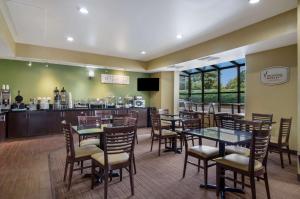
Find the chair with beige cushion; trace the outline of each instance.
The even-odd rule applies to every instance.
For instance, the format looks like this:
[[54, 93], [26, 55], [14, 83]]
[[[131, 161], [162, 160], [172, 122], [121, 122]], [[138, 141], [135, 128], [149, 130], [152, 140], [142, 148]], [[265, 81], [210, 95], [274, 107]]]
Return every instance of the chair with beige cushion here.
[[284, 167], [283, 156], [283, 152], [287, 151], [288, 156], [289, 160], [289, 164], [291, 164], [291, 156], [289, 146], [289, 138], [291, 129], [292, 119], [293, 118], [281, 118], [280, 123], [279, 133], [278, 137], [271, 137], [270, 146], [270, 151], [272, 152], [276, 152], [280, 154], [281, 166], [283, 169]]
[[[171, 140], [169, 141], [176, 145], [178, 135], [177, 133], [167, 129], [162, 129], [161, 121], [160, 116], [159, 114], [151, 114], [152, 132], [152, 136], [151, 147], [150, 151], [152, 151], [154, 141], [158, 141], [159, 143], [158, 155], [160, 156], [161, 146], [161, 144], [167, 144], [167, 140]], [[164, 143], [162, 142], [164, 139]], [[176, 146], [172, 146], [175, 147], [176, 149]]]
[[252, 113], [252, 121], [259, 121], [263, 122], [262, 129], [269, 130], [267, 129], [271, 129], [273, 120], [273, 114], [268, 114], [256, 113]]
[[[261, 130], [262, 128], [262, 122], [260, 121], [255, 121], [243, 120], [237, 119], [239, 120], [234, 120], [234, 130], [242, 131], [253, 132], [253, 130]], [[249, 156], [250, 154], [250, 149], [244, 146], [234, 145], [229, 145], [227, 146], [226, 147], [226, 153], [228, 154], [235, 153], [244, 155]]]
[[[73, 171], [77, 170], [81, 170], [81, 174], [83, 170], [84, 169], [92, 167], [90, 166], [83, 166], [83, 162], [91, 160], [91, 155], [96, 153], [100, 153], [103, 151], [95, 145], [91, 145], [74, 148], [74, 143], [72, 129], [71, 124], [68, 129], [66, 122], [62, 122], [63, 128], [63, 132], [65, 136], [66, 142], [66, 154], [67, 154], [66, 158], [64, 174], [64, 182], [66, 179], [69, 165], [70, 165], [69, 172], [68, 186], [68, 190], [70, 190], [73, 172]], [[77, 162], [81, 162], [81, 167], [79, 168], [75, 168], [74, 170], [74, 163], [76, 163]]]
[[[92, 155], [92, 189], [94, 188], [96, 172], [96, 167], [100, 168], [99, 170], [100, 174], [104, 180], [104, 198], [107, 198], [108, 183], [109, 171], [118, 169], [121, 171], [124, 168], [128, 170], [129, 174], [131, 189], [131, 195], [134, 195], [133, 172], [132, 173], [133, 153], [134, 149], [135, 137], [136, 126], [123, 126], [121, 127], [116, 127], [104, 128], [104, 132], [103, 136], [104, 142], [104, 153], [97, 153]], [[120, 180], [122, 180], [122, 173], [120, 172]]]
[[[199, 145], [190, 147], [188, 145], [188, 134], [183, 133], [184, 137], [185, 147], [185, 156], [183, 174], [183, 179], [185, 176], [187, 163], [198, 167], [198, 171], [199, 173], [201, 167], [204, 171], [204, 184], [205, 188], [207, 186], [208, 168], [215, 165], [214, 163], [210, 164], [208, 164], [209, 161], [217, 157], [219, 153], [219, 149], [218, 148], [204, 145], [202, 145], [202, 141], [200, 137], [199, 140]], [[201, 120], [199, 119], [187, 119], [189, 120], [184, 120], [182, 121], [184, 130], [186, 131], [194, 129], [201, 129]], [[197, 159], [198, 160], [198, 164], [196, 164], [188, 160], [188, 157], [192, 157]], [[203, 162], [203, 166], [201, 166], [201, 159]]]
[[256, 197], [255, 178], [262, 179], [265, 181], [266, 190], [267, 194], [267, 198], [270, 199], [270, 194], [268, 180], [267, 171], [266, 166], [267, 168], [267, 163], [268, 147], [270, 139], [270, 130], [254, 130], [252, 133], [252, 138], [250, 146], [250, 156], [247, 156], [239, 154], [233, 154], [227, 155], [223, 157], [217, 158], [215, 160], [217, 168], [217, 177], [216, 175], [217, 187], [216, 193], [218, 197], [219, 196], [221, 184], [221, 178], [225, 178], [225, 170], [229, 170], [234, 172], [239, 173], [250, 178], [250, 185], [252, 194], [252, 198], [255, 199]]

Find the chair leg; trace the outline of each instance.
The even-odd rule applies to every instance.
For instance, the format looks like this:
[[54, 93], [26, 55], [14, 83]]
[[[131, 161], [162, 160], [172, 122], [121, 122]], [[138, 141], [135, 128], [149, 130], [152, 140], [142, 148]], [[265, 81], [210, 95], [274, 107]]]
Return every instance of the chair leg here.
[[266, 171], [264, 174], [265, 188], [266, 186], [267, 198], [270, 199], [271, 198], [270, 195], [269, 185], [268, 180], [268, 176]]
[[246, 188], [245, 187], [245, 177], [242, 173], [242, 189]]
[[151, 153], [152, 151], [154, 139], [154, 136], [152, 136], [151, 146], [150, 151]]
[[188, 156], [186, 153], [185, 156], [184, 163], [183, 174], [182, 178], [184, 178], [186, 173], [186, 169]]
[[290, 166], [291, 164], [291, 153], [289, 147], [290, 146], [287, 146], [288, 156]]
[[194, 147], [194, 138], [192, 136], [192, 144]]
[[238, 187], [237, 186], [237, 172], [234, 172], [234, 188]]
[[202, 159], [198, 159], [198, 172], [200, 172], [201, 160]]
[[250, 177], [250, 181], [251, 189], [252, 199], [256, 199], [256, 194], [255, 181], [255, 177], [253, 176]]
[[107, 199], [108, 185], [108, 178], [109, 172], [107, 168], [105, 168], [104, 171], [104, 198]]
[[83, 172], [83, 161], [80, 161], [81, 169], [80, 171], [82, 175]]
[[283, 155], [283, 153], [281, 149], [280, 148], [280, 152], [278, 153], [280, 153], [281, 167], [284, 168]]
[[94, 187], [95, 179], [95, 164], [93, 160], [92, 159], [92, 163], [91, 174], [92, 174], [91, 179], [91, 189], [95, 188]]
[[120, 174], [119, 178], [120, 176], [120, 181], [122, 181], [122, 176], [123, 178], [122, 172], [122, 168], [119, 169], [119, 176]]
[[204, 182], [205, 188], [207, 188], [207, 184], [208, 174], [208, 166], [207, 168], [208, 163], [206, 159], [204, 162]]
[[66, 159], [64, 172], [64, 176], [63, 181], [65, 182], [67, 176], [68, 164], [68, 160]]
[[160, 156], [161, 144], [161, 138], [159, 138], [159, 145], [158, 152], [158, 156]]
[[129, 168], [129, 173], [130, 181], [131, 191], [131, 195], [134, 195], [134, 183], [133, 178], [132, 167], [132, 163], [130, 163]]
[[68, 190], [69, 192], [71, 186], [72, 176], [74, 167], [74, 163], [73, 160], [70, 164], [69, 176], [68, 183]]
[[138, 136], [136, 131], [136, 142], [138, 145]]
[[135, 156], [133, 152], [133, 162], [134, 170], [134, 174], [138, 173], [136, 171], [136, 167]]
[[220, 180], [221, 182], [220, 178], [222, 177], [221, 174], [221, 170], [220, 166], [216, 165], [216, 195], [219, 196], [220, 192]]

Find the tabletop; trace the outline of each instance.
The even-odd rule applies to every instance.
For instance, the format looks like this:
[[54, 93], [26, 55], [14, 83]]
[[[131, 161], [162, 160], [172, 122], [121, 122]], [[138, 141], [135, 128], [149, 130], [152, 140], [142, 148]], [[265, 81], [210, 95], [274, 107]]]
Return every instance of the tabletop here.
[[161, 115], [160, 119], [166, 121], [178, 121], [184, 119], [178, 116], [171, 116]]
[[209, 127], [211, 128], [196, 129], [189, 131], [184, 132], [184, 133], [212, 140], [222, 142], [229, 144], [240, 144], [249, 142], [252, 138], [252, 134], [249, 132], [244, 131], [232, 130], [222, 128], [214, 127]]
[[85, 126], [87, 127], [72, 126], [72, 128], [77, 134], [82, 135], [88, 135], [99, 134], [103, 132], [104, 132], [104, 128], [109, 126], [106, 124], [102, 124], [101, 127], [97, 127], [93, 126], [94, 127], [89, 127]]

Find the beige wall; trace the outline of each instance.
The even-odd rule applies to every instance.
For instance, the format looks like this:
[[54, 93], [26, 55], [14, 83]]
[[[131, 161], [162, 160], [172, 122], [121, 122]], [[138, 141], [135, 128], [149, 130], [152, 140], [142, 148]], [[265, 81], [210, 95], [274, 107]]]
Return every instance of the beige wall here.
[[174, 110], [174, 102], [176, 101], [174, 97], [174, 91], [177, 87], [173, 85], [176, 79], [175, 74], [177, 73], [175, 72], [158, 72], [160, 73], [155, 73], [150, 76], [153, 77], [160, 78], [160, 90], [157, 92], [151, 92], [150, 97], [150, 106], [160, 108], [164, 108], [169, 109], [170, 113], [173, 113], [177, 110]]
[[[281, 117], [292, 117], [293, 121], [290, 142], [291, 148], [296, 151], [297, 147], [297, 78], [297, 45], [285, 47], [249, 55], [246, 56], [246, 65], [247, 69], [246, 80], [246, 96], [245, 100], [246, 108], [246, 117], [250, 118], [252, 112], [263, 113], [274, 113], [274, 121], [278, 122], [274, 126], [272, 132], [273, 136], [278, 134], [278, 128]], [[290, 77], [289, 82], [281, 85], [269, 86], [265, 85], [260, 82], [260, 72], [265, 68], [271, 67], [273, 66], [287, 66], [290, 70]]]
[[[300, 180], [300, 134], [298, 137], [298, 154], [299, 158], [298, 165], [298, 180]], [[297, 30], [300, 30], [300, 0], [298, 0], [297, 17]], [[298, 63], [298, 67], [299, 67], [300, 59], [300, 52], [299, 48], [300, 38], [300, 31], [297, 32], [298, 40], [297, 44], [298, 49], [297, 56]], [[300, 70], [298, 70], [298, 75], [297, 73], [298, 79], [298, 88], [297, 90], [298, 102], [300, 98], [300, 89], [299, 91], [300, 85]], [[300, 117], [298, 117], [298, 120], [297, 131], [300, 132]], [[298, 116], [300, 113], [300, 103], [298, 103], [298, 107], [297, 110]]]

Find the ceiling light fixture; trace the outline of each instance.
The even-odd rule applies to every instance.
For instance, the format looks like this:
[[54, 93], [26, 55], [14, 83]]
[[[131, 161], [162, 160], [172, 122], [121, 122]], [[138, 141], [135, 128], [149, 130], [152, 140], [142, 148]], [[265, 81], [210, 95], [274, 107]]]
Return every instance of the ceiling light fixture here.
[[141, 51], [141, 54], [144, 55], [146, 54], [146, 51]]
[[182, 39], [182, 35], [181, 34], [177, 34], [176, 38], [178, 39]]
[[67, 41], [72, 42], [74, 41], [74, 38], [69, 36], [67, 37]]
[[89, 11], [84, 7], [80, 7], [79, 10], [80, 13], [85, 15], [89, 13]]
[[256, 4], [260, 2], [260, 0], [249, 0], [249, 3], [252, 4]]

